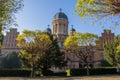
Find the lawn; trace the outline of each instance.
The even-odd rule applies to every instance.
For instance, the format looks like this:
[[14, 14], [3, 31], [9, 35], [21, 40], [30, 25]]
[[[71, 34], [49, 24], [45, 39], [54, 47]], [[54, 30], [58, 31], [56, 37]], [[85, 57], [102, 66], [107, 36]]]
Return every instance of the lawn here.
[[90, 76], [76, 77], [48, 77], [34, 78], [30, 78], [16, 77], [1, 77], [0, 80], [120, 80], [120, 76], [118, 75], [107, 75], [103, 76]]

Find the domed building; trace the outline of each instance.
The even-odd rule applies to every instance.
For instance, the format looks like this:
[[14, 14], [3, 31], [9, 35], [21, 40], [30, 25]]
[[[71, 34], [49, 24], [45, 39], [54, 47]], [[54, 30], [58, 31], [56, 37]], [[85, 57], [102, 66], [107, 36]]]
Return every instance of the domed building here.
[[[45, 31], [45, 32], [52, 33], [55, 39], [56, 38], [57, 38], [60, 49], [65, 52], [65, 59], [67, 62], [67, 66], [62, 68], [63, 69], [61, 69], [54, 67], [53, 66], [52, 70], [57, 72], [58, 71], [64, 71], [69, 68], [69, 69], [74, 68], [82, 68], [86, 66], [86, 64], [79, 59], [81, 58], [79, 58], [73, 53], [66, 54], [64, 47], [63, 49], [63, 44], [66, 38], [66, 37], [71, 36], [73, 36], [75, 31], [77, 31], [73, 28], [73, 24], [71, 27], [70, 31], [69, 32], [68, 30], [68, 25], [69, 23], [68, 18], [66, 14], [60, 11], [53, 16], [52, 27], [52, 31], [49, 27], [49, 24], [48, 27]], [[114, 37], [115, 37], [114, 33], [111, 32], [111, 30], [104, 30], [104, 31], [101, 35], [96, 42], [96, 46], [94, 46], [96, 50], [95, 54], [91, 55], [89, 58], [90, 62], [89, 63], [89, 67], [98, 67], [102, 65], [102, 62], [101, 61], [105, 60], [104, 57], [104, 50], [103, 46], [106, 42], [111, 41], [113, 42], [114, 41]], [[17, 46], [17, 42], [16, 39], [19, 34], [19, 33], [16, 28], [12, 28], [14, 29], [10, 29], [10, 31], [3, 37], [3, 41], [1, 50], [1, 54], [4, 56], [5, 56], [9, 53], [11, 52], [15, 52], [19, 53], [21, 50], [22, 49]], [[68, 35], [68, 31], [69, 33]]]
[[52, 33], [54, 36], [54, 37], [58, 39], [58, 43], [61, 48], [63, 45], [64, 40], [65, 40], [68, 35], [68, 25], [69, 23], [68, 18], [65, 13], [64, 13], [60, 11], [61, 12], [56, 13], [53, 18], [52, 25], [53, 25], [52, 29]]
[[[69, 23], [68, 18], [66, 14], [60, 11], [61, 12], [56, 13], [53, 17], [52, 26], [52, 33], [55, 39], [56, 38], [57, 38], [59, 47], [60, 47], [61, 51], [62, 51], [66, 52], [65, 51], [63, 47], [63, 44], [65, 40], [68, 36], [73, 36], [73, 34], [76, 30], [73, 28], [73, 24], [72, 27], [69, 32], [68, 29], [68, 25]], [[69, 69], [71, 65], [72, 66], [77, 66], [74, 64], [77, 64], [73, 62], [73, 63], [71, 61], [72, 61], [73, 57], [72, 59], [73, 54], [69, 55], [65, 54], [65, 60], [68, 60], [68, 56], [69, 58], [68, 64], [67, 62], [67, 65], [69, 65], [61, 69], [57, 68], [54, 69], [53, 67], [53, 71], [65, 71], [69, 66]], [[70, 63], [71, 63], [73, 64], [70, 65]], [[70, 62], [70, 58], [71, 60]]]
[[69, 36], [73, 36], [75, 34], [73, 33], [77, 31], [73, 28], [73, 24], [72, 26], [71, 24], [72, 28], [70, 29]]
[[64, 19], [68, 20], [68, 16], [67, 18], [66, 14], [64, 14], [64, 13], [60, 11], [61, 12], [56, 13], [53, 20]]
[[[55, 38], [57, 38], [60, 49], [65, 52], [65, 59], [67, 62], [67, 66], [62, 68], [63, 69], [56, 68], [52, 70], [55, 71], [64, 71], [69, 68], [69, 69], [76, 68], [82, 68], [86, 66], [86, 63], [85, 63], [79, 58], [73, 53], [66, 54], [66, 52], [63, 47], [63, 44], [66, 38], [66, 37], [71, 36], [73, 36], [76, 31], [73, 27], [73, 25], [71, 25], [71, 27], [70, 31], [68, 31], [68, 25], [69, 23], [68, 18], [65, 13], [64, 13], [60, 11], [61, 12], [56, 13], [53, 18], [52, 25], [52, 34], [53, 34]], [[89, 64], [89, 67], [99, 67], [101, 65], [101, 61], [105, 59], [104, 58], [103, 52], [104, 54], [103, 50], [103, 46], [101, 51], [101, 49], [96, 49], [97, 54], [93, 54], [89, 57], [89, 61], [90, 60], [88, 64]], [[110, 40], [113, 40], [114, 38], [114, 34], [109, 31], [109, 35], [105, 30], [103, 34], [102, 32], [102, 35], [99, 40], [101, 41], [97, 41], [96, 45], [97, 44], [99, 45], [106, 42]], [[94, 46], [95, 48], [97, 47], [95, 46]], [[67, 33], [69, 32], [69, 34]], [[105, 36], [106, 35], [108, 36]]]
[[52, 32], [52, 31], [49, 27], [49, 26], [48, 24], [48, 28], [44, 31], [51, 34]]

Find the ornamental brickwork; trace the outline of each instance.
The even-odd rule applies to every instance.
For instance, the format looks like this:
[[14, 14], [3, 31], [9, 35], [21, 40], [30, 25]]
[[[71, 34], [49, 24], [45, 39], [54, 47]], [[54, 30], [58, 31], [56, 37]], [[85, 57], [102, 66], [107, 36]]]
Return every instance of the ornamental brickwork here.
[[6, 36], [4, 36], [3, 41], [1, 52], [1, 53], [5, 55], [6, 54], [10, 53], [11, 52], [20, 52], [20, 48], [17, 47], [17, 43], [16, 39], [19, 34], [19, 31], [18, 33], [16, 28], [12, 28], [11, 30], [10, 28], [10, 31], [6, 33]]

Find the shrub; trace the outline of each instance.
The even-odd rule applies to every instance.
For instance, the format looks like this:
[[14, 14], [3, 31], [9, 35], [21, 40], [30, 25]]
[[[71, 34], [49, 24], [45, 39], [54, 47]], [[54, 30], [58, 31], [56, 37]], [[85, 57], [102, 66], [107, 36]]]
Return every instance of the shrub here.
[[55, 74], [54, 72], [52, 76], [66, 76], [68, 74], [65, 72], [56, 72]]
[[[111, 74], [117, 74], [116, 69], [117, 68], [94, 68], [90, 69], [90, 75], [98, 75]], [[85, 73], [87, 73], [86, 69], [71, 69], [71, 76], [79, 76], [88, 75]]]
[[95, 69], [90, 69], [90, 74], [93, 75], [98, 75], [111, 74], [117, 74], [116, 69], [117, 68], [93, 68]]
[[0, 77], [30, 77], [30, 75], [31, 71], [29, 70], [24, 70], [12, 69], [3, 69], [1, 70], [0, 71]]
[[[31, 71], [32, 70], [28, 70], [16, 69], [1, 69], [0, 72], [0, 77], [30, 77]], [[92, 68], [94, 69], [90, 69], [90, 75], [98, 75], [113, 74], [119, 74], [116, 72], [116, 68]], [[86, 69], [71, 69], [71, 76], [82, 76], [86, 75]], [[46, 72], [44, 72], [44, 76], [65, 76], [68, 74], [65, 72], [60, 72], [52, 73], [54, 72], [49, 70]], [[36, 71], [36, 76], [40, 76], [39, 70], [37, 73]]]
[[101, 62], [101, 66], [104, 67], [111, 67], [113, 66], [109, 64], [106, 60], [102, 60]]
[[0, 63], [1, 68], [10, 68], [8, 69], [20, 68], [21, 66], [20, 58], [18, 57], [18, 53], [14, 52], [10, 52], [12, 53], [8, 53], [7, 56], [1, 58], [1, 65]]
[[71, 76], [79, 76], [86, 75], [86, 69], [71, 69]]
[[49, 70], [46, 70], [42, 72], [43, 76], [49, 76], [53, 75], [53, 71]]

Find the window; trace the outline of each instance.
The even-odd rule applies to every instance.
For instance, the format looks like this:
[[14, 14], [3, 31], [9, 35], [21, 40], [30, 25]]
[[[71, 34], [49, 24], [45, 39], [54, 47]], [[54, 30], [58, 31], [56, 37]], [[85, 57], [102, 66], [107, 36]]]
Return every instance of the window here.
[[61, 49], [61, 42], [58, 42], [58, 45]]

